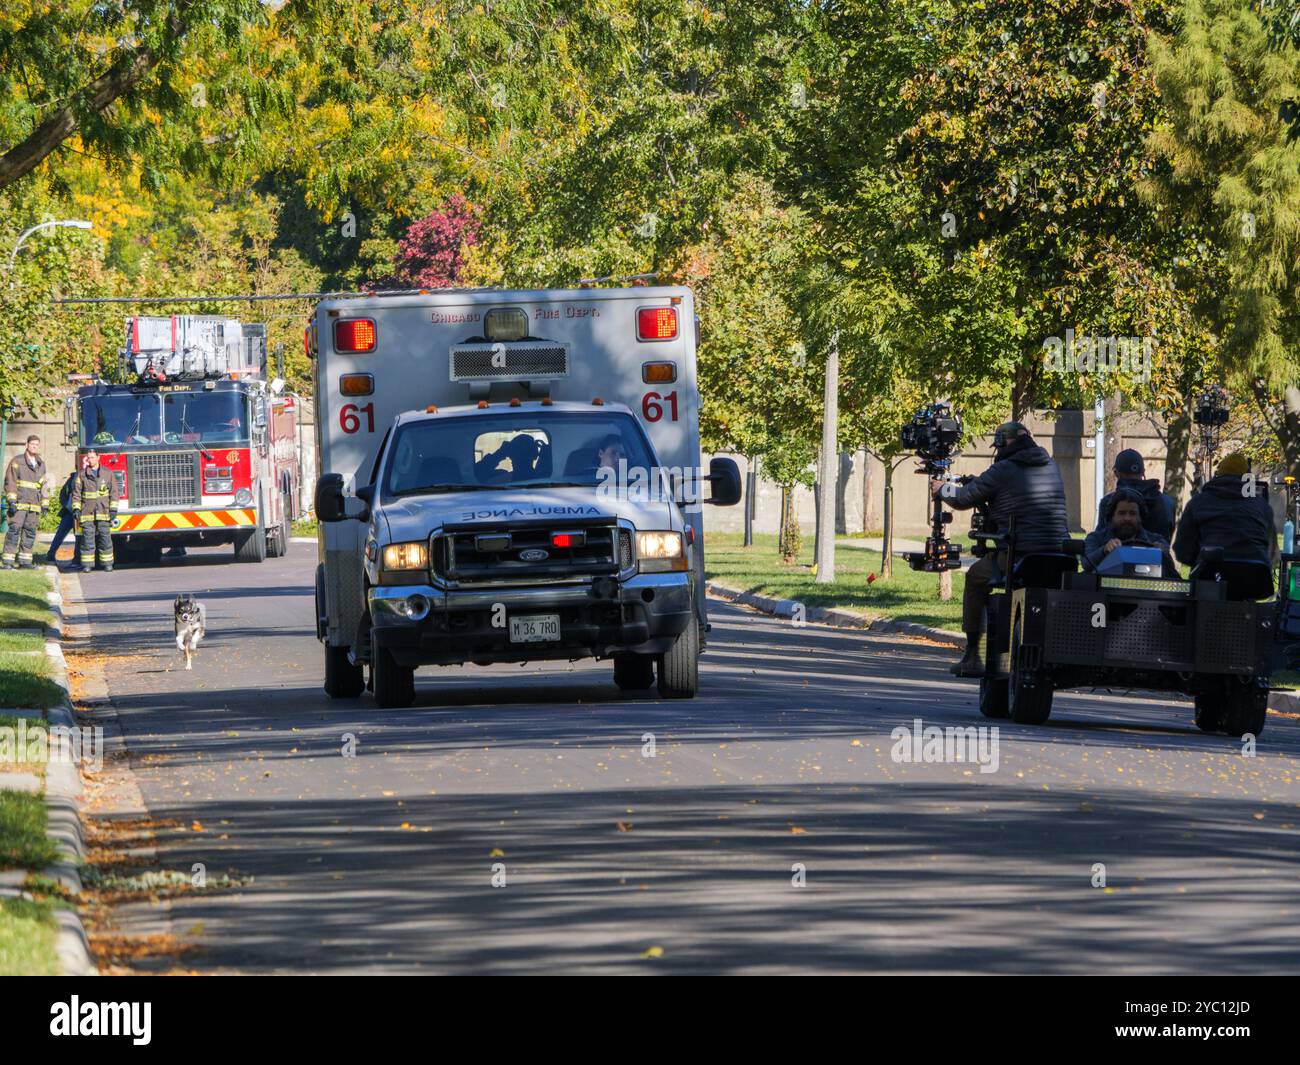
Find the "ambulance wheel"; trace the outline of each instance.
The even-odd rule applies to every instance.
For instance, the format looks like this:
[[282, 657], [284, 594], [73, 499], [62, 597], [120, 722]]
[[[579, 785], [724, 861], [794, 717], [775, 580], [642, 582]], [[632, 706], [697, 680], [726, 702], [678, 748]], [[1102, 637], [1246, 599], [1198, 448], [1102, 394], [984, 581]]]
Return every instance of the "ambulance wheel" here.
[[1266, 722], [1269, 690], [1258, 686], [1252, 682], [1245, 684], [1229, 681], [1229, 692], [1223, 722], [1223, 730], [1229, 736], [1239, 738], [1247, 734], [1258, 737], [1263, 730]]
[[614, 682], [619, 689], [625, 691], [640, 691], [650, 688], [655, 682], [653, 658], [648, 655], [614, 655]]
[[372, 634], [371, 651], [370, 680], [376, 702], [380, 708], [402, 708], [411, 706], [415, 698], [414, 668], [399, 666], [389, 651], [379, 647]]
[[698, 689], [699, 625], [697, 617], [693, 614], [687, 629], [679, 635], [670, 650], [659, 656], [658, 667], [658, 691], [662, 698], [694, 698]]
[[1007, 685], [1007, 700], [1009, 716], [1015, 723], [1037, 725], [1047, 721], [1051, 713], [1053, 690], [1051, 679], [1045, 671], [1024, 669], [1021, 663], [1021, 618], [1017, 616], [1013, 626], [1010, 649], [1011, 658], [1010, 675]]
[[244, 530], [236, 533], [234, 552], [236, 562], [245, 563], [262, 563], [267, 556], [267, 536], [259, 515], [256, 525], [251, 530]]
[[326, 643], [324, 647], [325, 657], [325, 669], [324, 690], [330, 698], [356, 698], [360, 696], [365, 687], [362, 667], [351, 664], [348, 657], [349, 648], [333, 646]]

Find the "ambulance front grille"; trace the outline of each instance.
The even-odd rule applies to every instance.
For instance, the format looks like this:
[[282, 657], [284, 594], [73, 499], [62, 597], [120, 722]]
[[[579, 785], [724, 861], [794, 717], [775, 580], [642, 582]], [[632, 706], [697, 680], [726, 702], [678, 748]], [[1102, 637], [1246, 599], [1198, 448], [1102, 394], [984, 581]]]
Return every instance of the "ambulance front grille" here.
[[508, 380], [534, 380], [563, 378], [568, 376], [568, 345], [547, 342], [531, 343], [512, 342], [507, 344], [469, 344], [453, 347], [450, 352], [450, 375], [452, 381], [462, 382]]
[[129, 502], [132, 509], [177, 506], [198, 506], [201, 502], [199, 456], [197, 450], [189, 452], [137, 453], [128, 456], [128, 484]]

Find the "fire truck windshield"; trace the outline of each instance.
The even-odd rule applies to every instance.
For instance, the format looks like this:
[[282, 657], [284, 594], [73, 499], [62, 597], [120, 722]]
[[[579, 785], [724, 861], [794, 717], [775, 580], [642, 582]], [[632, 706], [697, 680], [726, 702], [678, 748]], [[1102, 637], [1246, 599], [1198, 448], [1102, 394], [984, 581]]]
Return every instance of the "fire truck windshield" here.
[[123, 394], [83, 397], [80, 422], [82, 445], [125, 444], [145, 444], [162, 442], [159, 397], [155, 394]]
[[211, 392], [179, 392], [164, 394], [164, 429], [167, 442], [184, 442], [227, 443], [248, 439], [246, 404], [244, 396], [238, 391], [215, 391]]

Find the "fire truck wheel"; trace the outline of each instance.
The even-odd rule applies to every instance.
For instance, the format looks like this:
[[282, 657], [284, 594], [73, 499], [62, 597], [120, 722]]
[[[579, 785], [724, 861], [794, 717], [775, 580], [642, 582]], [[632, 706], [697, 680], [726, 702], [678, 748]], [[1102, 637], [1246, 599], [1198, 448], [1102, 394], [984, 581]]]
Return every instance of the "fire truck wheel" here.
[[[267, 551], [268, 557], [277, 558], [285, 556], [288, 552], [289, 538], [291, 534], [288, 520], [286, 516], [270, 530], [267, 540]], [[287, 515], [289, 511], [287, 501], [282, 498], [281, 515]]]
[[1217, 683], [1206, 690], [1196, 693], [1194, 697], [1194, 722], [1201, 731], [1209, 733], [1219, 733], [1223, 731], [1224, 723], [1224, 714], [1225, 692], [1221, 683]]
[[662, 698], [694, 698], [698, 688], [699, 630], [697, 617], [693, 615], [687, 628], [677, 639], [670, 650], [659, 657], [658, 668], [658, 691]]
[[253, 529], [236, 533], [234, 552], [236, 562], [247, 563], [262, 563], [267, 556], [267, 537], [259, 513], [258, 520]]
[[389, 651], [379, 647], [372, 636], [371, 651], [371, 679], [374, 696], [379, 707], [384, 709], [409, 707], [413, 703], [415, 695], [414, 669], [397, 665]]
[[615, 655], [614, 660], [614, 680], [617, 687], [625, 691], [640, 691], [650, 688], [655, 682], [653, 659], [649, 656], [633, 655]]
[[348, 659], [348, 648], [332, 646], [327, 643], [324, 645], [325, 657], [325, 671], [324, 690], [330, 698], [358, 698], [364, 689], [364, 676], [362, 667], [354, 665]]

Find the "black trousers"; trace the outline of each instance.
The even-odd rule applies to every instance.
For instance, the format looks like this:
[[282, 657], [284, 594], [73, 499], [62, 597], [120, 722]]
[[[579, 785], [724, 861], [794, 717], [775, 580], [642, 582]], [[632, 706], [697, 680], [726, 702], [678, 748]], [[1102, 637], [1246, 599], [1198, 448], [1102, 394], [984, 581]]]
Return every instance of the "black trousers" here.
[[80, 565], [84, 568], [94, 567], [97, 555], [100, 564], [111, 565], [114, 561], [111, 531], [113, 523], [108, 519], [97, 520], [85, 518], [81, 522], [79, 556]]
[[963, 630], [967, 635], [978, 634], [983, 631], [987, 607], [991, 594], [1004, 577], [1007, 563], [1007, 554], [1005, 550], [989, 553], [980, 558], [966, 571], [963, 598]]

